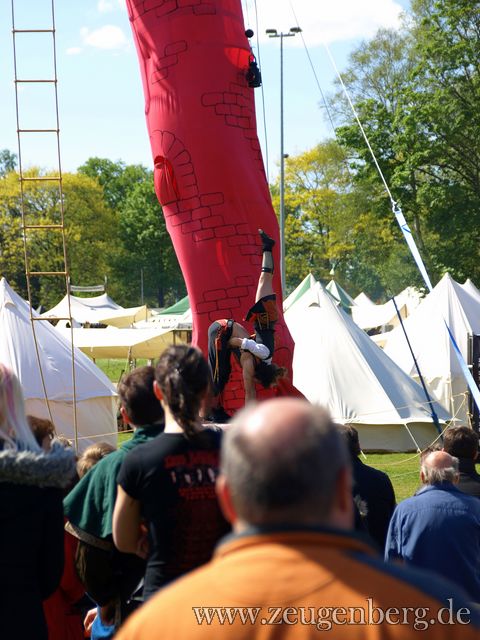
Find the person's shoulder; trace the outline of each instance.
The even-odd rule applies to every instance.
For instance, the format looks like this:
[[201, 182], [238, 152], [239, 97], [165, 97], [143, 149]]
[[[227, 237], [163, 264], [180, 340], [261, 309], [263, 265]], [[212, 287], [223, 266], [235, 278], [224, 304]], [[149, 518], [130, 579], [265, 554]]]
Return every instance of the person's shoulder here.
[[[417, 592], [415, 599], [420, 602], [419, 593], [434, 601], [442, 607], [450, 607], [453, 613], [463, 610], [467, 610], [470, 617], [470, 623], [476, 627], [480, 628], [480, 613], [477, 608], [471, 606], [471, 600], [463, 589], [435, 572], [420, 568], [389, 562], [384, 562], [380, 557], [363, 554], [355, 554], [355, 559], [362, 564], [382, 576], [382, 585], [386, 579], [390, 584], [391, 592], [396, 588], [412, 589], [412, 595]], [[374, 588], [374, 580], [371, 587]]]
[[360, 477], [363, 476], [368, 479], [376, 482], [385, 485], [391, 486], [391, 482], [389, 476], [384, 472], [369, 465], [364, 463], [360, 460], [357, 460], [359, 464], [354, 466], [355, 471], [355, 475], [358, 473]]

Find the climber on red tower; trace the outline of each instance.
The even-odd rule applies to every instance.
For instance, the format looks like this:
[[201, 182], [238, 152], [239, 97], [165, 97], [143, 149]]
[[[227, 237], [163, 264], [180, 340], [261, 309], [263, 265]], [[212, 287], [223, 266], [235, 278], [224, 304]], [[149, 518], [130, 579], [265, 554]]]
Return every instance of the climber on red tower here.
[[221, 404], [221, 394], [229, 379], [231, 371], [230, 356], [234, 354], [242, 368], [246, 403], [256, 398], [255, 384], [256, 380], [266, 388], [275, 386], [279, 378], [284, 377], [288, 371], [272, 362], [274, 350], [274, 329], [278, 316], [276, 305], [276, 298], [272, 284], [274, 267], [272, 249], [275, 243], [263, 230], [259, 229], [263, 252], [262, 265], [256, 293], [255, 303], [248, 312], [245, 319], [252, 322], [255, 330], [254, 340], [244, 327], [232, 319], [220, 319], [212, 323], [208, 330], [208, 356], [213, 382], [214, 406], [212, 412], [212, 420], [219, 422], [228, 420], [230, 416], [225, 412]]

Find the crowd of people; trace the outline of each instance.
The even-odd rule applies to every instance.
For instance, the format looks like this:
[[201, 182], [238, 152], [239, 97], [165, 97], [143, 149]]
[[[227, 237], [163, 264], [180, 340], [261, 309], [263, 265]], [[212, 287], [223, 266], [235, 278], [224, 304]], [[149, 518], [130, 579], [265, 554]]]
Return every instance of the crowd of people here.
[[326, 411], [299, 398], [279, 398], [258, 403], [251, 402], [222, 428], [201, 418], [212, 389], [212, 373], [200, 350], [186, 345], [168, 347], [153, 366], [140, 367], [125, 375], [118, 388], [121, 418], [134, 432], [117, 450], [101, 443], [89, 447], [77, 458], [69, 443], [56, 437], [52, 423], [25, 414], [21, 385], [13, 372], [0, 364], [0, 515], [1, 637], [23, 640], [79, 640], [84, 637], [135, 640], [191, 638], [314, 638], [323, 630], [342, 638], [409, 638], [427, 629], [430, 638], [474, 638], [480, 627], [480, 478], [475, 469], [479, 437], [468, 427], [453, 427], [445, 433], [443, 448], [422, 453], [419, 491], [397, 506], [389, 476], [364, 464], [357, 431], [350, 425], [336, 425]]

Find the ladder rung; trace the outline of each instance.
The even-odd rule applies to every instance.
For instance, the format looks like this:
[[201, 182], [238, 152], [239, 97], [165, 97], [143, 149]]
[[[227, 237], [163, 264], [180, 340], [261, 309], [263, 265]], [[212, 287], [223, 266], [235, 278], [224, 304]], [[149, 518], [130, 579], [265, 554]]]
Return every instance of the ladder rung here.
[[66, 277], [67, 273], [66, 271], [62, 271], [42, 272], [31, 271], [27, 274], [30, 276], [62, 276]]
[[27, 224], [23, 225], [24, 230], [35, 229], [63, 229], [65, 225], [59, 224]]
[[26, 177], [20, 176], [19, 180], [24, 181], [61, 181], [62, 179], [60, 176], [56, 177], [45, 176], [43, 177]]
[[18, 129], [17, 132], [20, 133], [59, 133], [60, 129]]
[[17, 79], [16, 78], [15, 83], [57, 83], [57, 79]]
[[13, 34], [20, 33], [55, 33], [55, 29], [13, 29], [12, 32]]

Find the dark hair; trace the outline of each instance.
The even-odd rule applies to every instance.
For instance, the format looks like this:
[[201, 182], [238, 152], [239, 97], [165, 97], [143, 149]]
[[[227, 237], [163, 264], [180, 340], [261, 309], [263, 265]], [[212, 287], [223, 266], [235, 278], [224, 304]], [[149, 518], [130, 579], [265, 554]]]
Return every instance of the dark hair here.
[[[299, 415], [296, 433], [300, 436], [291, 441], [289, 446], [280, 446], [274, 433], [260, 433], [248, 430], [248, 425], [258, 406], [248, 407], [236, 415], [229, 429], [224, 433], [221, 455], [221, 468], [229, 485], [233, 502], [239, 516], [247, 522], [253, 524], [264, 522], [274, 514], [285, 514], [286, 518], [293, 518], [300, 513], [316, 513], [319, 522], [327, 519], [333, 504], [338, 476], [341, 469], [349, 465], [349, 458], [345, 442], [338, 432], [327, 411], [305, 402], [306, 410]], [[266, 402], [279, 402], [277, 399]]]
[[178, 345], [167, 348], [160, 357], [155, 370], [155, 378], [174, 418], [184, 431], [185, 435], [190, 436], [196, 434], [195, 425], [198, 420], [198, 415], [202, 400], [210, 384], [210, 373], [208, 365], [201, 351], [194, 347], [186, 345]]
[[261, 383], [264, 388], [269, 388], [276, 383], [278, 379], [286, 377], [287, 373], [287, 369], [279, 366], [275, 363], [267, 364], [265, 362], [259, 361], [255, 367], [254, 377]]
[[361, 448], [360, 446], [358, 432], [354, 426], [350, 425], [345, 425], [337, 424], [337, 429], [344, 438], [348, 448], [350, 454], [353, 459], [359, 456], [361, 452]]
[[458, 427], [453, 427], [447, 430], [444, 434], [443, 448], [449, 454], [458, 458], [471, 459], [475, 459], [478, 451], [479, 441], [478, 435], [470, 428], [463, 426]]
[[153, 388], [153, 384], [155, 377], [155, 369], [151, 366], [144, 366], [138, 368], [123, 376], [118, 386], [118, 391], [121, 403], [128, 417], [135, 426], [140, 426], [152, 424], [159, 422], [164, 419], [164, 414], [162, 406], [154, 394]]
[[42, 446], [44, 440], [47, 436], [50, 440], [54, 438], [55, 434], [55, 428], [53, 424], [49, 419], [45, 419], [30, 415], [27, 415], [27, 420], [38, 444]]

